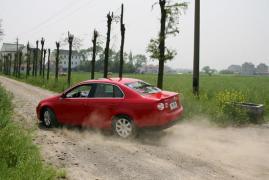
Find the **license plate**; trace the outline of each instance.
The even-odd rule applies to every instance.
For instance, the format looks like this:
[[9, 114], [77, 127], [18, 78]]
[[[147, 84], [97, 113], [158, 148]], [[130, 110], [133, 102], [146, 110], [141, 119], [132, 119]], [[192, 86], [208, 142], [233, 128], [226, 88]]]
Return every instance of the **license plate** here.
[[173, 102], [171, 103], [170, 104], [170, 110], [173, 110], [177, 108], [178, 107], [177, 102]]

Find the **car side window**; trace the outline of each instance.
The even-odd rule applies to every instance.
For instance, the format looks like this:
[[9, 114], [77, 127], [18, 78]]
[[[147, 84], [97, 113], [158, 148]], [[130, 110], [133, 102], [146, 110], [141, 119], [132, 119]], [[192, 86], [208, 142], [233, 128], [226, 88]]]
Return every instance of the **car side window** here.
[[82, 85], [77, 87], [66, 93], [65, 97], [68, 98], [86, 98], [90, 97], [91, 92], [92, 88], [92, 85], [88, 84], [86, 85]]
[[122, 92], [117, 86], [110, 84], [103, 84], [99, 83], [101, 84], [96, 84], [95, 92], [93, 96], [93, 97], [98, 98], [106, 98], [104, 97], [113, 98], [119, 98], [123, 97], [123, 93]]

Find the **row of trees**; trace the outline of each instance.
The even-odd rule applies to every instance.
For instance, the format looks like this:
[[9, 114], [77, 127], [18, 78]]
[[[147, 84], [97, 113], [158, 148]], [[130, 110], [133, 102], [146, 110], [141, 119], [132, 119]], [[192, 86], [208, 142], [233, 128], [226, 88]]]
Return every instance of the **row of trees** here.
[[[123, 66], [121, 74], [122, 73], [133, 73], [138, 72], [141, 67], [147, 64], [147, 57], [143, 54], [135, 54], [134, 56], [132, 52], [126, 53], [125, 51], [120, 58], [121, 52], [113, 49], [109, 49], [109, 56], [108, 65], [109, 63], [108, 70], [109, 72], [118, 73], [120, 68], [118, 67]], [[105, 56], [102, 52], [104, 51], [102, 47], [98, 45], [95, 49], [95, 53], [93, 53], [93, 46], [88, 49], [83, 49], [79, 51], [79, 53], [82, 57], [82, 59], [81, 63], [78, 68], [79, 71], [82, 71], [89, 72], [89, 70], [92, 72], [96, 71], [97, 72], [103, 72]], [[91, 57], [95, 62], [95, 66], [92, 66], [92, 62]], [[122, 64], [123, 65], [120, 65], [121, 61], [121, 57], [123, 59]], [[94, 67], [94, 70], [91, 68]], [[95, 57], [92, 56], [94, 55]]]

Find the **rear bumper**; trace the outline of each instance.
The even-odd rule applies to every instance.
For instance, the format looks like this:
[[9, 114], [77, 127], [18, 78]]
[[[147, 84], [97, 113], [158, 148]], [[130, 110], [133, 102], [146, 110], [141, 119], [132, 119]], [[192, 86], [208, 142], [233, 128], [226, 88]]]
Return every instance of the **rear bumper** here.
[[180, 121], [180, 117], [182, 116], [183, 110], [183, 106], [182, 106], [176, 110], [172, 112], [160, 112], [154, 116], [155, 117], [151, 119], [151, 123], [147, 124], [148, 125], [143, 124], [142, 126], [139, 126], [139, 129], [153, 129], [160, 130], [168, 128], [176, 124]]

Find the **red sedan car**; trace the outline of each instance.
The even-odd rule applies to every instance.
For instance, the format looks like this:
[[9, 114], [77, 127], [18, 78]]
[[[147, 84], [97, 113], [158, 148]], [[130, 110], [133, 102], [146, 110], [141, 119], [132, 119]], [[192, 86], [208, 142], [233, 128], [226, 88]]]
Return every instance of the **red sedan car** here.
[[168, 127], [174, 123], [181, 115], [183, 111], [183, 108], [180, 102], [180, 98], [178, 94], [173, 92], [163, 91], [141, 80], [128, 78], [113, 78], [109, 79], [89, 80], [80, 83], [68, 89], [60, 95], [55, 96], [42, 100], [38, 105], [36, 109], [38, 119], [47, 127], [51, 127], [57, 124], [80, 125], [96, 128], [107, 129], [112, 128], [115, 133], [119, 136], [125, 138], [132, 136], [136, 133], [136, 128], [159, 127]]

